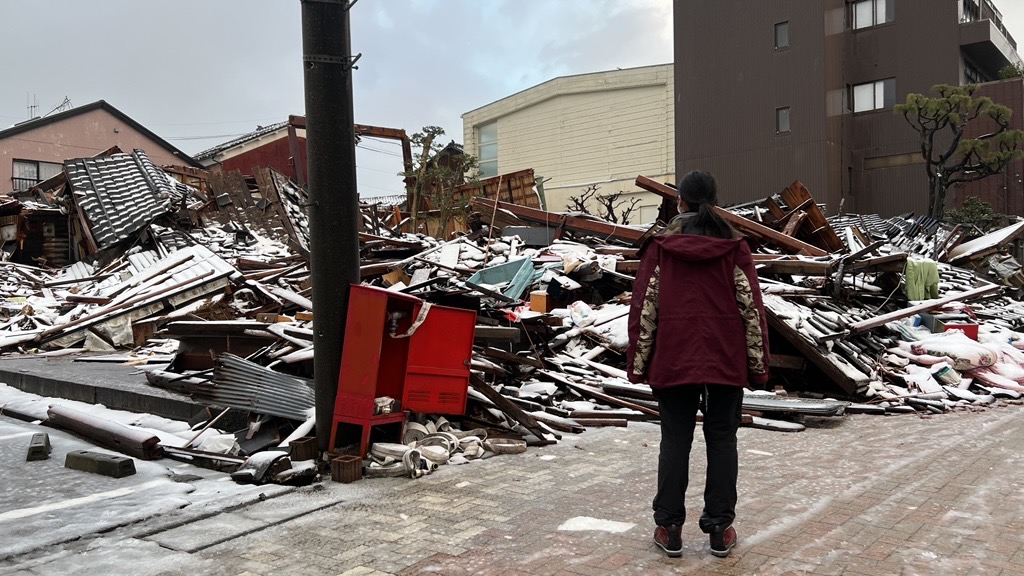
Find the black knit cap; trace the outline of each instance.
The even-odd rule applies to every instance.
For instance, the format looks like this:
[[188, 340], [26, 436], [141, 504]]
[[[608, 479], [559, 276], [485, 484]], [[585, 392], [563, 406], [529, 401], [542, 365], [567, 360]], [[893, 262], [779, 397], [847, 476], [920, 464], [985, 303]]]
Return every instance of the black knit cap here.
[[676, 187], [680, 197], [689, 205], [695, 207], [703, 203], [713, 204], [717, 202], [717, 185], [713, 176], [709, 173], [705, 171], [690, 171], [677, 183]]

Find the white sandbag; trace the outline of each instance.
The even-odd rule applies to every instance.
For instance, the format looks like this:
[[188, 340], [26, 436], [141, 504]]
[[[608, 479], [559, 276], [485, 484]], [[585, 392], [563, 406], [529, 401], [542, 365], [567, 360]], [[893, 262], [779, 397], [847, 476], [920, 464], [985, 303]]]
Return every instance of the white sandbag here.
[[929, 366], [945, 362], [951, 365], [955, 363], [954, 359], [943, 356], [937, 356], [925, 354], [915, 354], [910, 349], [912, 343], [908, 342], [901, 342], [898, 347], [888, 349], [887, 352], [905, 358], [923, 366]]
[[977, 381], [986, 385], [1024, 393], [1024, 386], [993, 371], [988, 367], [972, 370], [969, 374], [977, 380]]
[[[910, 343], [910, 351], [915, 354], [923, 354], [935, 356], [945, 356], [953, 359], [953, 367], [958, 370], [971, 370], [977, 368], [991, 366], [998, 360], [998, 351], [994, 350], [989, 346], [976, 342], [958, 331], [939, 334], [927, 339]], [[899, 345], [902, 349], [904, 343]]]

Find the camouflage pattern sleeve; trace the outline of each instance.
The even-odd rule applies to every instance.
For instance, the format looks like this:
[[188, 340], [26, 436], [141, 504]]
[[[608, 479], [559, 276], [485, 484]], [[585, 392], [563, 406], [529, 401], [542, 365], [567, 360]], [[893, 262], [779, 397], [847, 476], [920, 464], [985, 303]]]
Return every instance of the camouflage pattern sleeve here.
[[640, 331], [637, 339], [635, 356], [633, 362], [633, 373], [638, 376], [644, 376], [647, 366], [653, 353], [655, 332], [657, 325], [657, 310], [660, 267], [655, 267], [650, 278], [644, 295], [640, 318]]
[[735, 292], [735, 299], [744, 324], [747, 354], [748, 378], [752, 381], [763, 382], [767, 378], [761, 321], [759, 312], [754, 299], [750, 282], [742, 270], [738, 266], [734, 268]]

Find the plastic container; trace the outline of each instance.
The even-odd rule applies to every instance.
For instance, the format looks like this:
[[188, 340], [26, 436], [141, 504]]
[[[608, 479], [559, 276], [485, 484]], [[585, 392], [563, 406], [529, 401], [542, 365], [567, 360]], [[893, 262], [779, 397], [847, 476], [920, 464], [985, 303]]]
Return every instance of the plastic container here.
[[959, 324], [955, 323], [948, 323], [943, 325], [943, 332], [953, 329], [963, 331], [966, 336], [976, 341], [978, 340], [978, 324], [973, 324], [963, 323]]
[[506, 287], [501, 291], [504, 296], [518, 300], [528, 286], [534, 279], [534, 269], [531, 258], [525, 257], [481, 269], [468, 278], [469, 282], [476, 284], [494, 285], [507, 283]]

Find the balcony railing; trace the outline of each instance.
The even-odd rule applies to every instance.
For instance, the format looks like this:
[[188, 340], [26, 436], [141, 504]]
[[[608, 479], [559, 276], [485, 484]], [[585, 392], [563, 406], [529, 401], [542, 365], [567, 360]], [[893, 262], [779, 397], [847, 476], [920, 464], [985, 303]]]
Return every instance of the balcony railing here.
[[26, 190], [34, 186], [40, 182], [40, 180], [31, 178], [12, 177], [12, 187], [13, 191], [17, 192]]

